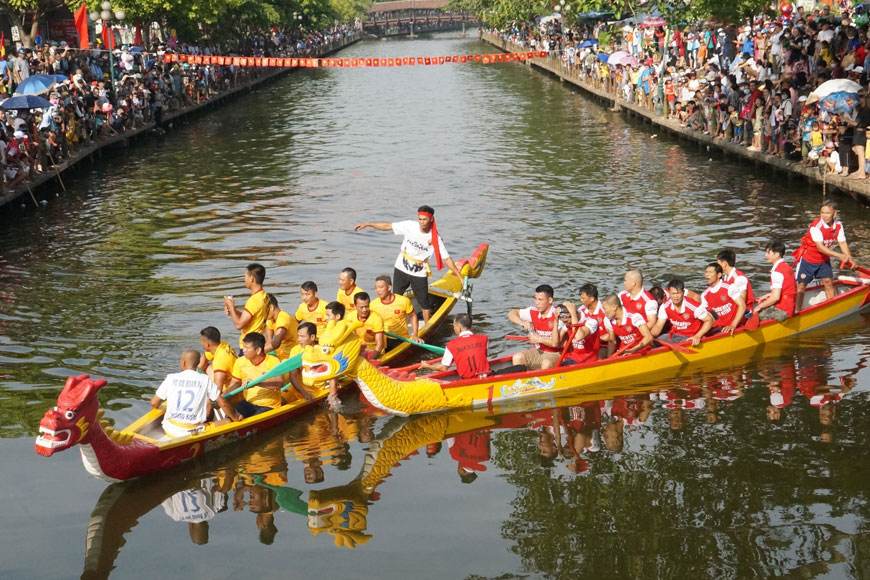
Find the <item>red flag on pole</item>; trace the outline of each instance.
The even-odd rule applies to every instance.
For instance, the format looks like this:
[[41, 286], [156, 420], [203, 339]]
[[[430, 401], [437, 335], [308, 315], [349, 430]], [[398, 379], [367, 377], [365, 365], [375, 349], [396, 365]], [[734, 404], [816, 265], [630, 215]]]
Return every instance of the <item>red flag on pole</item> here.
[[85, 4], [83, 4], [75, 11], [74, 18], [75, 26], [77, 30], [79, 38], [79, 49], [85, 49], [89, 48], [89, 41], [87, 15], [87, 8]]
[[144, 45], [143, 44], [142, 31], [141, 26], [141, 22], [137, 22], [135, 29], [134, 44], [140, 46]]

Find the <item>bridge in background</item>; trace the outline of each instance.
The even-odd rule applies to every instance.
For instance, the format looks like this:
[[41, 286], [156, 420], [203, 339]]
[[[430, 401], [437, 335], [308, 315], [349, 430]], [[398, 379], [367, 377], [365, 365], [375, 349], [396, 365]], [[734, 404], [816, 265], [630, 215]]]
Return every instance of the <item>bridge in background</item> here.
[[466, 25], [475, 25], [479, 23], [475, 15], [464, 11], [455, 12], [446, 9], [451, 0], [403, 0], [397, 1], [374, 3], [369, 9], [367, 18], [363, 25], [366, 31], [379, 36], [413, 35], [425, 32], [465, 29]]

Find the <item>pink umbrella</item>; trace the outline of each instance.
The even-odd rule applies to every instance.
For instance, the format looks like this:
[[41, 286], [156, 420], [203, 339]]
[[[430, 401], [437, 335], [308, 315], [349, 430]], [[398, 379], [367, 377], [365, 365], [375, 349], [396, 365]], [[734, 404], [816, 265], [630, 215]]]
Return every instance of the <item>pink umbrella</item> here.
[[642, 23], [643, 26], [650, 27], [662, 27], [666, 25], [666, 21], [660, 17], [647, 17]]
[[610, 55], [607, 61], [609, 65], [618, 65], [629, 66], [633, 67], [638, 65], [637, 59], [633, 56], [629, 54], [624, 52], [616, 53]]

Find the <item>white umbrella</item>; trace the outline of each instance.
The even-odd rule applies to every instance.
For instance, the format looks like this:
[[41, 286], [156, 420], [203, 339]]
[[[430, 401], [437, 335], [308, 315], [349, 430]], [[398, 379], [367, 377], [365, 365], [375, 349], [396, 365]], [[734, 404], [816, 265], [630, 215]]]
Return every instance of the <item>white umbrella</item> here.
[[863, 89], [862, 85], [849, 79], [833, 79], [823, 83], [812, 92], [808, 100], [814, 102], [823, 98], [833, 93], [838, 92], [857, 93]]

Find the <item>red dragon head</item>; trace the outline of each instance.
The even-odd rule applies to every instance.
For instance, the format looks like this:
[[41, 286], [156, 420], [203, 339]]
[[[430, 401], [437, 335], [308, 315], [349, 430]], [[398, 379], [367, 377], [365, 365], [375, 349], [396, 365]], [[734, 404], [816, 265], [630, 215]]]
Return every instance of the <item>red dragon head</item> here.
[[58, 451], [62, 451], [83, 442], [92, 428], [100, 428], [96, 423], [99, 404], [96, 394], [106, 384], [105, 380], [92, 380], [86, 373], [75, 377], [69, 377], [58, 398], [57, 406], [47, 411], [40, 423], [40, 434], [35, 443], [35, 449], [38, 454], [49, 456]]

